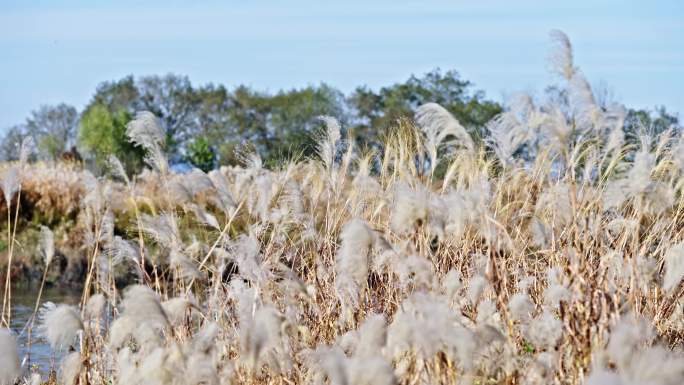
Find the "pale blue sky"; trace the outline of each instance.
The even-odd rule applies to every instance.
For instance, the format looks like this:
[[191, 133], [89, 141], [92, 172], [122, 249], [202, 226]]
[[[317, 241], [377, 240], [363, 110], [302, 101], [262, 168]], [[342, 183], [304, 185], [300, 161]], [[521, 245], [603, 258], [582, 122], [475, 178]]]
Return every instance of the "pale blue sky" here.
[[576, 61], [593, 84], [606, 83], [613, 91], [616, 99], [628, 105], [649, 108], [660, 104], [675, 112], [684, 113], [684, 1], [615, 1], [581, 0], [567, 1], [496, 0], [458, 1], [349, 0], [334, 2], [319, 0], [270, 1], [262, 0], [213, 2], [189, 1], [116, 1], [86, 0], [55, 1], [0, 0], [0, 130], [23, 120], [31, 110], [42, 104], [66, 102], [82, 108], [89, 100], [98, 82], [134, 75], [175, 73], [188, 75], [195, 84], [215, 82], [231, 86], [246, 84], [268, 91], [326, 82], [346, 92], [361, 84], [377, 87], [406, 79], [412, 73], [421, 74], [433, 68], [455, 69], [494, 99], [500, 101], [508, 94], [519, 90], [539, 94], [554, 78], [548, 74], [546, 60], [549, 48], [548, 31], [555, 28], [565, 31], [573, 41]]

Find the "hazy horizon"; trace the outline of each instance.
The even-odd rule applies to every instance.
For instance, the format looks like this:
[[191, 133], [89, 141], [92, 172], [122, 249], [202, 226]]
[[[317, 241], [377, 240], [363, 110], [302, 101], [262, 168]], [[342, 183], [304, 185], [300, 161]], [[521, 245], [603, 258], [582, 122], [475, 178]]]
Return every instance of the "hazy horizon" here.
[[172, 73], [187, 75], [194, 84], [217, 83], [232, 87], [243, 83], [261, 90], [274, 91], [324, 82], [345, 92], [364, 84], [376, 89], [437, 68], [456, 70], [491, 99], [501, 102], [507, 93], [526, 91], [538, 94], [555, 79], [547, 71], [550, 29], [564, 30], [574, 43], [576, 61], [593, 85], [606, 84], [613, 92], [616, 100], [634, 108], [650, 108], [662, 105], [681, 116], [684, 104], [678, 94], [684, 86], [684, 25], [680, 21], [684, 5], [673, 0], [647, 3], [607, 1], [597, 5], [585, 0], [563, 5], [528, 0], [512, 5], [502, 1], [490, 1], [479, 4], [456, 1], [381, 1], [372, 3], [357, 1], [329, 4], [301, 0], [289, 2], [270, 1], [191, 4], [183, 1], [153, 2], [141, 6], [129, 1], [109, 2], [64, 1], [59, 4], [40, 1], [30, 5], [12, 0], [0, 4], [0, 48], [6, 57], [0, 63], [0, 131], [23, 121], [30, 111], [44, 104], [69, 103], [82, 110], [100, 82], [134, 76]]

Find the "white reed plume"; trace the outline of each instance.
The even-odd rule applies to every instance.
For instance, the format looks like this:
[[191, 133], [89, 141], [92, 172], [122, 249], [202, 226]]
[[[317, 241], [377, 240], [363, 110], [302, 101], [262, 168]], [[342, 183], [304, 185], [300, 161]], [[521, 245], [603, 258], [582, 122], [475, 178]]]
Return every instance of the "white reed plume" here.
[[255, 234], [252, 233], [249, 235], [242, 234], [234, 241], [229, 246], [230, 252], [230, 256], [238, 266], [238, 272], [240, 276], [256, 284], [264, 284], [272, 274], [265, 265], [261, 251], [261, 245]]
[[120, 316], [113, 321], [109, 327], [108, 346], [113, 349], [119, 349], [129, 342], [135, 330], [139, 325], [137, 320], [132, 317]]
[[478, 274], [470, 279], [467, 294], [470, 303], [474, 305], [478, 303], [489, 286], [489, 282], [484, 275]]
[[529, 225], [529, 230], [532, 236], [532, 241], [534, 246], [541, 248], [547, 248], [551, 242], [553, 234], [552, 232], [552, 228], [543, 221], [537, 218], [532, 218], [532, 219]]
[[90, 296], [86, 304], [85, 311], [86, 318], [92, 320], [98, 319], [102, 317], [107, 301], [104, 295], [100, 293]]
[[155, 385], [175, 384], [174, 378], [182, 378], [182, 367], [173, 365], [172, 348], [157, 347], [141, 359], [138, 370], [138, 376], [141, 380], [140, 383]]
[[349, 385], [393, 385], [397, 383], [392, 365], [379, 355], [372, 356], [352, 357], [346, 364], [349, 381]]
[[158, 296], [153, 290], [146, 286], [140, 285], [134, 285], [127, 288], [124, 293], [124, 298], [121, 304], [123, 311], [122, 315], [131, 319], [139, 323], [146, 323], [158, 328], [162, 328], [168, 325], [168, 320]]
[[476, 310], [477, 310], [476, 323], [481, 326], [486, 325], [497, 325], [499, 322], [499, 315], [497, 310], [496, 305], [492, 300], [488, 299], [484, 299], [478, 303]]
[[263, 168], [263, 161], [259, 154], [255, 151], [254, 147], [248, 146], [240, 146], [235, 149], [235, 155], [236, 159], [240, 162], [240, 164], [253, 173], [257, 172]]
[[563, 281], [564, 277], [563, 272], [558, 268], [552, 267], [547, 270], [548, 287], [544, 293], [544, 304], [554, 309], [559, 308], [561, 301], [569, 301], [571, 298], [571, 293]]
[[165, 133], [159, 122], [158, 118], [152, 113], [148, 111], [141, 111], [136, 114], [135, 119], [131, 120], [127, 125], [127, 129], [126, 133], [131, 142], [148, 150], [152, 149], [154, 147], [163, 145], [165, 141]]
[[459, 271], [452, 268], [447, 273], [444, 277], [442, 282], [442, 286], [444, 291], [446, 295], [449, 300], [454, 300], [457, 296], [463, 287], [463, 283], [461, 278], [461, 274]]
[[258, 309], [254, 314], [253, 319], [249, 322], [241, 322], [239, 330], [241, 353], [241, 358], [248, 368], [252, 370], [258, 368], [261, 364], [265, 354], [279, 346], [281, 339], [281, 332], [283, 325], [284, 319], [275, 308], [269, 306], [265, 306]]
[[117, 156], [113, 154], [109, 155], [108, 163], [109, 167], [113, 175], [121, 179], [128, 185], [130, 184], [130, 180], [127, 174], [123, 165]]
[[342, 304], [343, 318], [349, 317], [351, 312], [358, 306], [358, 299], [361, 291], [365, 289], [370, 266], [369, 255], [373, 243], [374, 237], [372, 230], [365, 221], [355, 218], [345, 224], [340, 235], [341, 241], [341, 245], [336, 256], [335, 263], [335, 287], [336, 293]]
[[80, 373], [83, 367], [83, 363], [79, 352], [72, 352], [63, 358], [62, 362], [60, 366], [59, 375], [59, 380], [61, 385], [76, 385], [78, 382]]
[[400, 286], [405, 289], [410, 287], [430, 290], [436, 282], [434, 270], [432, 263], [427, 258], [415, 255], [411, 255], [405, 258], [397, 258], [394, 260], [393, 269], [399, 278]]
[[319, 346], [314, 350], [309, 352], [307, 356], [307, 364], [311, 374], [317, 379], [313, 382], [316, 384], [323, 384], [325, 374], [332, 385], [351, 385], [347, 372], [346, 361], [347, 359], [343, 351], [337, 346], [325, 346]]
[[494, 150], [499, 159], [504, 167], [511, 165], [514, 160], [513, 156], [518, 150], [529, 138], [529, 134], [519, 122], [510, 114], [504, 113], [487, 123], [487, 128], [490, 134], [486, 140]]
[[[40, 373], [32, 373], [30, 377], [26, 383], [26, 385], [42, 385], [43, 383]], [[1, 384], [2, 384], [1, 380], [0, 383]]]
[[529, 327], [526, 331], [527, 337], [532, 344], [537, 347], [549, 350], [553, 349], [563, 336], [563, 328], [562, 322], [558, 319], [549, 311], [545, 311], [533, 319]]
[[224, 213], [228, 214], [236, 205], [230, 186], [230, 183], [224, 174], [219, 170], [211, 170], [208, 174], [216, 192], [216, 197], [213, 201]]
[[206, 322], [193, 338], [192, 344], [195, 351], [200, 352], [207, 354], [210, 351], [218, 348], [216, 341], [219, 336], [220, 330], [219, 325], [214, 322]]
[[178, 228], [177, 219], [175, 215], [171, 213], [163, 213], [156, 216], [152, 216], [145, 214], [141, 217], [140, 226], [142, 231], [147, 234], [162, 246], [172, 249], [178, 249], [182, 248], [182, 243], [180, 233]]
[[594, 94], [589, 83], [580, 71], [576, 71], [568, 85], [569, 96], [575, 117], [577, 128], [582, 131], [596, 130], [598, 132], [603, 129], [603, 115], [600, 108], [595, 101]]
[[375, 158], [372, 154], [371, 154], [358, 158], [357, 165], [357, 172], [352, 182], [354, 189], [362, 195], [370, 196], [371, 194], [380, 192], [382, 188], [376, 179], [370, 175], [371, 167], [371, 163]]
[[141, 111], [136, 114], [136, 118], [129, 122], [126, 127], [127, 129], [126, 134], [131, 142], [138, 146], [144, 148], [147, 152], [145, 160], [147, 164], [163, 174], [167, 173], [168, 169], [168, 162], [163, 152], [162, 148], [165, 142], [166, 135], [157, 118], [154, 114], [148, 111]]
[[450, 112], [440, 105], [436, 103], [428, 103], [420, 106], [416, 111], [415, 118], [416, 122], [423, 132], [426, 140], [425, 144], [430, 160], [431, 173], [437, 166], [438, 158], [437, 160], [439, 146], [450, 136], [456, 138], [446, 144], [463, 147], [470, 151], [474, 151], [474, 144], [472, 139], [466, 130]]
[[550, 186], [545, 189], [540, 196], [536, 205], [535, 210], [538, 214], [550, 217], [553, 224], [557, 224], [563, 226], [571, 223], [573, 216], [572, 197], [571, 199], [572, 189], [566, 184], [561, 182]]
[[247, 282], [241, 279], [233, 279], [230, 283], [229, 297], [233, 302], [235, 307], [235, 311], [239, 324], [249, 324], [253, 318], [254, 312], [259, 305], [259, 298], [257, 289], [254, 287], [248, 287]]
[[621, 375], [626, 382], [630, 384], [678, 385], [684, 381], [684, 355], [679, 351], [674, 351], [659, 345], [638, 351], [635, 357], [628, 367], [623, 370]]
[[326, 128], [325, 135], [318, 141], [317, 150], [319, 156], [328, 170], [332, 170], [334, 167], [335, 159], [337, 151], [337, 147], [341, 138], [341, 127], [337, 119], [329, 116], [322, 116], [318, 118], [325, 123]]
[[633, 362], [638, 353], [650, 344], [655, 337], [655, 332], [647, 320], [642, 317], [634, 316], [629, 314], [622, 317], [611, 333], [609, 342], [607, 348], [607, 352], [612, 360], [620, 370], [628, 369]]
[[192, 192], [184, 182], [184, 174], [172, 174], [165, 180], [164, 187], [167, 193], [168, 199], [172, 202], [178, 205], [185, 205], [193, 200], [193, 196]]
[[213, 189], [214, 185], [212, 179], [205, 173], [201, 170], [197, 168], [193, 168], [191, 171], [183, 175], [182, 181], [186, 187], [191, 193], [193, 197]]
[[218, 375], [216, 366], [212, 359], [204, 354], [194, 353], [188, 356], [186, 361], [184, 374], [185, 378], [185, 383], [189, 385], [219, 385], [220, 381]]
[[170, 323], [175, 326], [179, 325], [185, 319], [187, 315], [189, 310], [198, 309], [198, 307], [194, 299], [186, 297], [176, 297], [169, 300], [162, 302], [162, 307], [164, 311], [167, 316]]
[[130, 385], [137, 384], [139, 380], [137, 363], [133, 353], [130, 348], [127, 347], [120, 350], [116, 355], [116, 366], [118, 370], [117, 377], [117, 385]]
[[382, 358], [377, 356], [365, 357], [355, 357], [347, 358], [344, 353], [338, 346], [319, 346], [310, 354], [308, 365], [310, 370], [321, 379], [321, 372], [325, 374], [329, 380], [331, 385], [392, 385], [396, 383], [396, 379], [393, 372], [392, 366]]
[[123, 239], [122, 237], [117, 235], [112, 238], [105, 246], [105, 254], [111, 258], [111, 263], [115, 266], [126, 260], [133, 261], [137, 267], [141, 261], [140, 248], [131, 241]]
[[259, 217], [262, 222], [267, 222], [271, 221], [272, 205], [274, 196], [278, 189], [273, 174], [265, 174], [263, 175], [259, 175], [255, 180], [253, 187], [253, 200], [251, 205], [252, 209]]
[[370, 357], [377, 354], [385, 347], [387, 338], [387, 323], [384, 315], [374, 313], [368, 315], [358, 330], [352, 330], [343, 336], [340, 345], [346, 350], [351, 350], [356, 357]]
[[631, 183], [629, 187], [630, 189], [630, 195], [635, 195], [643, 192], [648, 188], [651, 183], [651, 173], [656, 164], [656, 155], [649, 151], [650, 140], [644, 137], [641, 148], [635, 155], [633, 166], [628, 173], [628, 178]]
[[604, 149], [604, 153], [608, 154], [612, 151], [616, 151], [622, 148], [625, 141], [625, 134], [623, 129], [626, 113], [623, 106], [619, 120], [609, 130], [608, 136], [606, 140], [606, 145]]
[[41, 225], [40, 240], [40, 249], [43, 256], [44, 261], [46, 268], [49, 266], [55, 254], [54, 237], [53, 232], [47, 227]]
[[196, 279], [201, 277], [202, 275], [197, 266], [196, 267], [196, 263], [182, 252], [174, 248], [170, 252], [169, 257], [169, 261], [170, 267], [174, 269], [178, 269], [180, 274], [180, 278], [187, 279]]
[[585, 382], [586, 385], [627, 385], [617, 374], [601, 368], [596, 368], [591, 371]]
[[665, 275], [663, 281], [663, 290], [670, 292], [678, 287], [684, 275], [684, 243], [679, 243], [669, 248], [664, 257], [665, 265]]
[[406, 183], [400, 182], [395, 185], [393, 200], [393, 208], [391, 212], [390, 223], [392, 230], [401, 235], [413, 231], [415, 227], [428, 222], [430, 211], [430, 192], [421, 185], [413, 189]]
[[550, 35], [552, 41], [555, 45], [550, 57], [550, 61], [553, 71], [568, 80], [572, 78], [577, 70], [574, 65], [573, 50], [570, 40], [566, 34], [559, 30], [551, 30]]
[[510, 314], [514, 319], [523, 323], [529, 322], [532, 318], [535, 309], [534, 304], [527, 293], [515, 293], [510, 299], [508, 305]]
[[534, 139], [536, 134], [547, 119], [546, 115], [538, 110], [530, 96], [526, 94], [517, 94], [509, 101], [508, 110], [499, 115], [487, 123], [486, 127], [489, 132], [489, 134], [485, 140], [493, 149], [504, 167], [511, 165], [514, 161], [514, 156], [523, 145]]
[[604, 205], [608, 208], [618, 207], [629, 199], [640, 197], [645, 197], [644, 202], [648, 213], [655, 214], [660, 214], [674, 203], [674, 190], [666, 183], [651, 179], [651, 175], [657, 163], [656, 154], [650, 151], [651, 137], [643, 136], [640, 150], [635, 154], [633, 166], [628, 172], [626, 177], [612, 181], [607, 187], [603, 197]]
[[63, 304], [57, 305], [51, 302], [46, 302], [41, 309], [39, 317], [41, 321], [40, 330], [52, 347], [54, 349], [62, 349], [70, 347], [75, 341], [78, 334], [83, 328], [83, 323], [77, 310], [71, 306]]
[[221, 228], [216, 217], [212, 214], [199, 205], [191, 203], [185, 204], [188, 209], [194, 213], [200, 223], [210, 226], [216, 230], [221, 231]]
[[10, 385], [14, 384], [16, 379], [21, 375], [21, 369], [16, 340], [10, 329], [0, 328], [0, 385]]
[[5, 203], [9, 209], [11, 201], [17, 191], [19, 191], [21, 185], [20, 182], [20, 171], [17, 166], [13, 166], [6, 170], [4, 176], [0, 182], [3, 192], [5, 200]]
[[424, 293], [415, 293], [402, 303], [387, 331], [387, 343], [388, 353], [396, 358], [401, 356], [408, 351], [414, 351], [420, 359], [428, 359], [432, 357], [438, 352], [442, 351], [451, 359], [456, 360], [462, 368], [467, 369], [472, 367], [476, 350], [475, 335], [470, 331], [461, 325], [456, 315], [449, 306], [446, 298]]

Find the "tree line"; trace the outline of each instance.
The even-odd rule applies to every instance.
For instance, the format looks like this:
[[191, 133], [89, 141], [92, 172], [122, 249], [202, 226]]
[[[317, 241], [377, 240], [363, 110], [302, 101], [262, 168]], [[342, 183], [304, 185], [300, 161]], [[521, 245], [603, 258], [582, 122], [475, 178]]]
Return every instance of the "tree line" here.
[[[317, 117], [324, 115], [336, 117], [355, 140], [365, 146], [377, 146], [381, 137], [402, 118], [410, 118], [417, 107], [428, 102], [439, 103], [455, 116], [476, 138], [486, 136], [486, 123], [503, 110], [500, 104], [486, 98], [483, 92], [475, 90], [472, 83], [462, 79], [456, 71], [443, 72], [437, 69], [420, 76], [411, 76], [405, 81], [374, 90], [362, 85], [347, 95], [325, 83], [271, 93], [259, 91], [243, 85], [230, 89], [222, 85], [210, 84], [194, 86], [186, 76], [171, 74], [163, 76], [125, 77], [119, 80], [103, 82], [96, 89], [92, 98], [82, 111], [67, 104], [43, 106], [31, 112], [26, 121], [7, 129], [0, 145], [0, 155], [4, 161], [17, 159], [19, 145], [25, 136], [31, 136], [36, 144], [36, 158], [48, 160], [58, 159], [68, 152], [81, 154], [94, 169], [104, 169], [111, 154], [119, 156], [129, 173], [139, 172], [143, 164], [143, 151], [129, 143], [126, 137], [126, 126], [137, 111], [146, 110], [156, 114], [166, 134], [166, 151], [172, 164], [194, 166], [206, 170], [217, 166], [237, 163], [235, 148], [247, 145], [259, 152], [267, 165], [275, 165], [286, 159], [314, 154], [316, 133], [323, 125]], [[677, 118], [660, 107], [654, 111], [630, 110], [628, 124], [637, 124], [661, 130], [678, 123]]]

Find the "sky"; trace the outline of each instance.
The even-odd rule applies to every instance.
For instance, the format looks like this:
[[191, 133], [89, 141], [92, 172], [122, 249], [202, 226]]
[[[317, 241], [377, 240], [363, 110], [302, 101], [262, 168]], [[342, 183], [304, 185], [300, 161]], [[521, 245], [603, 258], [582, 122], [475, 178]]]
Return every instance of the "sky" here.
[[220, 83], [232, 88], [242, 83], [268, 92], [324, 82], [347, 92], [362, 84], [375, 89], [439, 68], [455, 70], [496, 101], [504, 101], [507, 95], [521, 91], [539, 95], [556, 80], [549, 72], [550, 29], [561, 29], [571, 38], [575, 51], [575, 62], [594, 86], [609, 90], [614, 99], [630, 107], [647, 108], [663, 105], [684, 119], [684, 0], [617, 1], [581, 0], [566, 1], [454, 0], [346, 0], [342, 1], [308, 0], [190, 1], [0, 0], [0, 131], [23, 121], [31, 111], [44, 104], [70, 103], [80, 109], [88, 103], [99, 82], [118, 79], [130, 74], [135, 76], [172, 73], [187, 75], [194, 84]]

